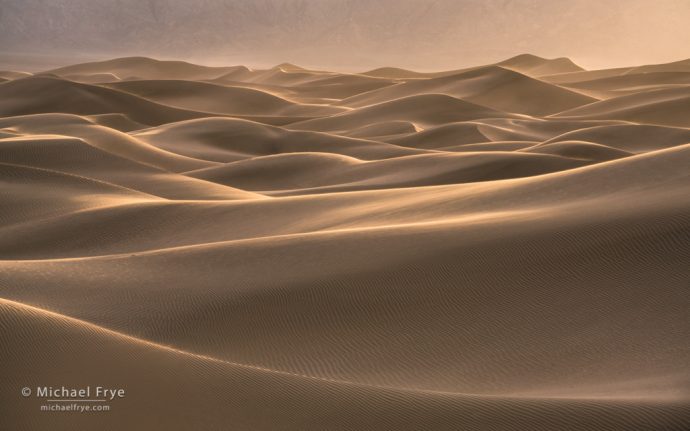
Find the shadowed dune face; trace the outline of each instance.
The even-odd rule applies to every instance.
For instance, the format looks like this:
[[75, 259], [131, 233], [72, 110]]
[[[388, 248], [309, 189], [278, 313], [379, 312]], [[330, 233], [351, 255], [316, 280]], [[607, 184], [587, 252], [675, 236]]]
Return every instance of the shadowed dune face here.
[[[568, 60], [522, 55], [496, 64], [432, 73], [385, 67], [358, 74], [311, 70], [287, 63], [259, 71], [242, 66], [215, 67], [134, 57], [70, 66], [38, 74], [0, 71], [0, 381], [9, 389], [0, 391], [0, 429], [38, 429], [442, 430], [584, 430], [690, 429], [690, 121], [690, 81], [686, 62], [588, 72]], [[52, 414], [39, 411], [40, 399], [19, 397], [21, 387], [103, 384], [125, 388], [128, 394], [106, 414]]]

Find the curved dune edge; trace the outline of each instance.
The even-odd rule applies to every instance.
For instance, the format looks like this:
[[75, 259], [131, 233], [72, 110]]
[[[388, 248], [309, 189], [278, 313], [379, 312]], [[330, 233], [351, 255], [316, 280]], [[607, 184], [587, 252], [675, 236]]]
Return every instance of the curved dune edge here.
[[237, 118], [205, 118], [196, 120], [170, 123], [164, 126], [137, 131], [132, 134], [135, 138], [163, 150], [209, 161], [208, 165], [186, 170], [191, 171], [230, 162], [261, 156], [299, 152], [317, 152], [338, 154], [365, 160], [373, 160], [397, 157], [428, 152], [422, 149], [408, 148], [389, 143], [311, 131], [294, 131], [283, 127], [264, 124], [252, 120]]
[[[365, 162], [354, 159], [341, 157], [337, 158], [322, 153], [295, 153], [253, 158], [246, 161], [239, 161], [220, 166], [186, 173], [190, 176], [265, 194], [271, 190], [272, 195], [326, 193], [407, 187], [414, 187], [486, 181], [525, 177], [576, 168], [584, 164], [583, 159], [570, 157], [566, 154], [551, 154], [541, 153], [528, 156], [518, 152], [476, 152], [414, 155], [376, 161]], [[397, 172], [407, 172], [401, 175]]]
[[[360, 383], [321, 378], [262, 367], [249, 364], [236, 363], [217, 358], [202, 355], [178, 349], [139, 338], [96, 325], [89, 322], [18, 302], [0, 298], [0, 314], [3, 318], [4, 325], [17, 324], [13, 321], [8, 322], [10, 316], [15, 314], [17, 320], [30, 318], [41, 321], [46, 326], [56, 327], [61, 330], [86, 333], [93, 336], [101, 336], [121, 342], [130, 343], [143, 347], [183, 356], [191, 359], [214, 362], [236, 368], [321, 382], [335, 383], [345, 385], [384, 390], [400, 390], [425, 395], [448, 395], [460, 397], [523, 399], [558, 399], [569, 400], [588, 399], [584, 397], [566, 397], [562, 396], [550, 397], [546, 396], [492, 395], [462, 393], [388, 387], [369, 385]], [[601, 398], [608, 400], [639, 400], [639, 397], [632, 397], [628, 398], [624, 396], [616, 397], [609, 396]], [[596, 399], [600, 397], [593, 397], [589, 399]]]
[[[191, 424], [213, 423], [219, 418], [190, 417], [171, 411], [163, 417], [140, 416], [134, 418], [126, 412], [139, 402], [162, 406], [181, 399], [198, 412], [220, 410], [220, 417], [248, 429], [270, 429], [277, 422], [285, 426], [314, 428], [324, 426], [345, 429], [375, 426], [380, 429], [414, 429], [433, 420], [439, 429], [455, 429], [459, 423], [471, 429], [491, 423], [493, 429], [510, 429], [517, 424], [530, 424], [538, 429], [570, 424], [575, 420], [585, 428], [604, 419], [604, 429], [616, 429], [634, 424], [660, 427], [681, 427], [687, 419], [681, 414], [682, 404], [671, 401], [624, 399], [582, 399], [494, 397], [411, 391], [316, 379], [246, 365], [230, 363], [161, 346], [44, 310], [0, 299], [0, 317], [3, 329], [23, 336], [27, 340], [62, 340], [62, 347], [48, 356], [38, 355], [32, 359], [32, 376], [16, 371], [9, 383], [13, 387], [34, 383], [41, 386], [35, 372], [43, 367], [61, 370], [49, 379], [56, 383], [79, 367], [83, 382], [94, 373], [93, 361], [109, 369], [109, 377], [102, 383], [127, 388], [127, 398], [111, 402], [114, 410], [107, 415], [83, 415], [73, 420], [69, 416], [35, 415], [27, 422], [20, 419], [25, 409], [37, 409], [39, 402], [16, 397], [4, 402], [13, 407], [0, 423], [20, 429], [69, 422], [112, 429], [129, 424], [155, 423], [170, 429], [183, 429]], [[40, 346], [47, 350], [58, 346], [55, 341], [48, 341], [41, 344], [15, 344], [13, 352], [3, 349], [2, 355], [10, 367], [16, 367], [17, 353]], [[170, 379], [173, 372], [176, 379], [175, 394], [151, 393], [151, 387]], [[317, 417], [299, 414], [298, 406], [308, 406], [324, 413]], [[257, 416], [253, 407], [256, 402], [269, 403], [274, 407]], [[207, 385], [205, 391], [191, 396], [190, 390], [198, 384]], [[78, 346], [83, 355], [76, 355], [71, 348]], [[79, 359], [89, 350], [89, 361]], [[144, 382], [136, 381], [146, 375]], [[90, 346], [101, 346], [95, 351]]]

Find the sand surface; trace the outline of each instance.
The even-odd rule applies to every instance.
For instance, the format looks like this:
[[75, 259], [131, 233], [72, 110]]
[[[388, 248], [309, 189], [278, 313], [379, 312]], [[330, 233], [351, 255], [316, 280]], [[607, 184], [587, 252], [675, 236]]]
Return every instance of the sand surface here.
[[[136, 57], [76, 65], [40, 73], [0, 72], [0, 382], [0, 430], [152, 429], [321, 430], [690, 430], [690, 67], [688, 61], [588, 72], [565, 58], [550, 60], [524, 54], [497, 64], [427, 74], [389, 66], [356, 74], [305, 69], [288, 63], [260, 71], [241, 66], [213, 67]], [[95, 413], [41, 412], [42, 399], [20, 396], [22, 387], [124, 387], [127, 397], [110, 402], [111, 411]]]

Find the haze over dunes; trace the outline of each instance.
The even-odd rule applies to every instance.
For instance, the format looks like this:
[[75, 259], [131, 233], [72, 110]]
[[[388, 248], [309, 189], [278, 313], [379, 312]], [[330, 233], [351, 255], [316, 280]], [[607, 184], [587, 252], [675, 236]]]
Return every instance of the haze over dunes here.
[[[33, 73], [9, 70], [0, 73], [0, 306], [0, 429], [473, 430], [690, 430], [690, 70], [687, 61], [589, 72], [567, 58], [548, 59], [526, 54], [492, 64], [434, 72], [385, 67], [344, 74], [286, 63], [260, 70], [243, 66], [214, 67], [134, 56]], [[128, 396], [110, 403], [113, 411], [81, 414], [41, 412], [43, 400], [19, 395], [23, 386], [124, 387]]]
[[[568, 56], [587, 69], [670, 62], [688, 56], [690, 10], [687, 0], [379, 0], [53, 0], [0, 0], [0, 54], [15, 64], [41, 70], [66, 64], [65, 58], [77, 58], [88, 61], [138, 54], [220, 65], [231, 64], [250, 64], [268, 67], [283, 62], [351, 71], [373, 70], [371, 76], [397, 68], [427, 71], [448, 70], [496, 62], [522, 52], [531, 52], [544, 57]], [[578, 69], [566, 59], [557, 59], [551, 64], [542, 64], [527, 71], [519, 61], [513, 64], [529, 75], [548, 75], [553, 66]], [[117, 68], [109, 72], [125, 78]]]

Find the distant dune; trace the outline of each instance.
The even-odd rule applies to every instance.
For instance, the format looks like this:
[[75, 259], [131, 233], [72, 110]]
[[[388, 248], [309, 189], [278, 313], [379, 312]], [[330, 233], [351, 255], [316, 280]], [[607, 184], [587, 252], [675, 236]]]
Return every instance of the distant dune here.
[[483, 118], [506, 117], [518, 117], [512, 114], [502, 112], [454, 97], [449, 95], [437, 93], [412, 95], [374, 104], [326, 118], [315, 119], [291, 124], [289, 128], [304, 130], [329, 131], [344, 131], [374, 124], [379, 121], [408, 121], [423, 128], [452, 122], [465, 121]]
[[[0, 87], [0, 115], [5, 116], [59, 112], [83, 115], [115, 113], [123, 113], [133, 120], [145, 124], [154, 125], [204, 116], [206, 114], [183, 110], [156, 103], [130, 94], [94, 85], [88, 85], [50, 77], [36, 76], [13, 80]], [[41, 99], [32, 98], [36, 91], [40, 91]]]
[[565, 118], [592, 119], [597, 118], [616, 119], [640, 123], [685, 127], [690, 127], [690, 87], [683, 86], [673, 87], [640, 92], [602, 101], [556, 114], [557, 117]]
[[439, 93], [456, 97], [502, 111], [535, 115], [545, 115], [584, 105], [598, 100], [527, 76], [499, 66], [489, 66], [447, 76], [407, 82], [351, 97], [342, 102], [343, 106], [358, 107], [398, 99], [402, 97], [432, 93]]
[[239, 87], [229, 87], [194, 81], [172, 80], [139, 80], [108, 84], [109, 87], [138, 95], [148, 99], [185, 109], [222, 114], [249, 115], [323, 116], [339, 113], [346, 109], [328, 106], [306, 105], [291, 102], [269, 93], [254, 89]]
[[[690, 430], [690, 94], [689, 61], [588, 72], [566, 58], [547, 59], [525, 54], [498, 63], [459, 70], [423, 72], [388, 66], [356, 74], [314, 70], [286, 62], [264, 70], [241, 66], [215, 67], [137, 57], [74, 65], [39, 73], [0, 71], [0, 379], [9, 391], [0, 391], [0, 430], [88, 429], [387, 430]], [[127, 397], [109, 402], [112, 411], [94, 414], [40, 412], [45, 400], [19, 395], [23, 387], [107, 385], [126, 389]]]

